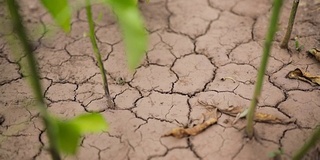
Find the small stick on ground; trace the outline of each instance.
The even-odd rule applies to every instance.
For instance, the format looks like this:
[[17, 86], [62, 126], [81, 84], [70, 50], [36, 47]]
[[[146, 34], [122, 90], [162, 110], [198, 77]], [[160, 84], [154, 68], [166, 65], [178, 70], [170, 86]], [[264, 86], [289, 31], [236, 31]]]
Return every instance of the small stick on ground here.
[[288, 49], [288, 44], [291, 34], [293, 27], [296, 14], [299, 3], [299, 0], [294, 0], [293, 3], [290, 15], [288, 24], [285, 36], [280, 46], [280, 47], [284, 49]]

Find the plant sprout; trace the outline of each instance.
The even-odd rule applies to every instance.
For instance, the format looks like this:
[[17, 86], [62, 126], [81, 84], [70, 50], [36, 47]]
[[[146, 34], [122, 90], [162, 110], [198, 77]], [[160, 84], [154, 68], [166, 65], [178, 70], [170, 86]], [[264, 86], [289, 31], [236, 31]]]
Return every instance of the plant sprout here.
[[[119, 23], [123, 33], [124, 41], [126, 45], [126, 50], [128, 62], [128, 65], [131, 70], [137, 67], [144, 54], [147, 47], [147, 34], [144, 28], [143, 22], [139, 12], [136, 5], [136, 1], [129, 1], [107, 0], [93, 0], [96, 3], [100, 3], [105, 4], [111, 6], [111, 7], [118, 18]], [[92, 4], [90, 0], [85, 0], [88, 23], [89, 27], [89, 35], [93, 49], [95, 57], [96, 57], [102, 78], [105, 95], [107, 99], [107, 105], [109, 108], [113, 108], [114, 104], [110, 95], [106, 73], [101, 56], [100, 51], [97, 44], [95, 35], [94, 30], [95, 26], [92, 17], [92, 13], [91, 6]], [[49, 0], [42, 0], [42, 2], [54, 19], [59, 26], [67, 32], [70, 31], [71, 12], [67, 0], [58, 0], [53, 5], [53, 2]]]
[[293, 3], [290, 15], [288, 24], [285, 36], [280, 46], [281, 48], [288, 49], [288, 44], [291, 34], [293, 27], [296, 14], [299, 3], [299, 0], [293, 0]]
[[95, 35], [94, 30], [95, 26], [93, 21], [92, 18], [92, 14], [90, 0], [86, 0], [86, 8], [87, 16], [89, 27], [89, 34], [95, 57], [96, 57], [102, 78], [105, 95], [107, 99], [107, 103], [108, 107], [113, 108], [114, 108], [114, 104], [110, 95], [107, 78], [106, 79], [106, 74], [102, 59], [101, 58], [100, 50], [99, 49], [97, 44]]
[[269, 26], [264, 45], [262, 59], [260, 65], [260, 66], [257, 77], [257, 81], [256, 83], [254, 92], [248, 112], [247, 117], [247, 121], [246, 132], [249, 138], [252, 138], [254, 134], [253, 124], [254, 116], [256, 108], [259, 98], [261, 94], [263, 84], [264, 76], [266, 69], [270, 52], [274, 36], [277, 30], [277, 25], [279, 17], [280, 10], [283, 3], [283, 1], [281, 0], [274, 0], [274, 6], [273, 4], [272, 14]]

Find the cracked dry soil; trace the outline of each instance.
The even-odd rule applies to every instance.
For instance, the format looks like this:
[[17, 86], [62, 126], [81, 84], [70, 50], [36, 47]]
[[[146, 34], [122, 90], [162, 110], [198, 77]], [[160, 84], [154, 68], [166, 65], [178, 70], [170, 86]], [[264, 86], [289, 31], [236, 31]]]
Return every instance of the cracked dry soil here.
[[[80, 10], [72, 19], [72, 32], [67, 35], [60, 31], [55, 32], [51, 31], [57, 29], [49, 15], [36, 0], [21, 0], [25, 23], [31, 36], [35, 54], [38, 59], [46, 98], [50, 112], [63, 118], [70, 118], [82, 113], [92, 111], [101, 112], [110, 124], [109, 132], [84, 136], [77, 156], [64, 156], [66, 160], [76, 159], [83, 160], [125, 160], [163, 159], [172, 160], [186, 159], [221, 160], [237, 159], [244, 160], [269, 159], [268, 154], [280, 148], [284, 150], [283, 158], [288, 159], [302, 144], [320, 122], [320, 88], [298, 80], [286, 79], [285, 75], [291, 70], [297, 68], [320, 75], [320, 63], [312, 57], [307, 55], [305, 51], [314, 47], [320, 47], [320, 6], [317, 0], [304, 0], [300, 2], [292, 37], [297, 36], [304, 48], [301, 52], [279, 49], [279, 43], [284, 35], [292, 1], [286, 0], [282, 12], [279, 27], [270, 58], [258, 110], [285, 118], [297, 118], [296, 122], [288, 124], [255, 123], [255, 129], [259, 139], [247, 141], [244, 137], [245, 120], [241, 120], [233, 126], [229, 123], [234, 118], [225, 114], [219, 114], [218, 123], [196, 136], [179, 139], [161, 136], [173, 128], [180, 126], [192, 126], [207, 109], [198, 104], [199, 100], [224, 108], [231, 106], [248, 106], [251, 99], [262, 52], [263, 40], [268, 24], [271, 6], [271, 0], [153, 0], [149, 3], [139, 4], [145, 18], [147, 29], [150, 35], [150, 42], [146, 57], [141, 66], [134, 72], [128, 72], [121, 35], [115, 20], [111, 13], [100, 6], [93, 6], [97, 26], [96, 34], [108, 74], [111, 95], [116, 105], [115, 109], [107, 108], [99, 70], [93, 54], [89, 38], [83, 35], [89, 30], [86, 21], [85, 9]], [[13, 32], [8, 25], [8, 18], [1, 8], [0, 52], [0, 111], [1, 115], [0, 130], [0, 159], [7, 160], [33, 159], [37, 160], [50, 159], [45, 131], [34, 103], [29, 87], [23, 79], [22, 70], [18, 63], [23, 57], [14, 58], [5, 38]], [[320, 145], [307, 154], [306, 159], [319, 159]], [[294, 48], [294, 43], [291, 39], [289, 48]], [[235, 81], [228, 79], [221, 81], [224, 77], [232, 77]], [[98, 18], [101, 12], [105, 16]], [[22, 51], [16, 48], [16, 52]]]

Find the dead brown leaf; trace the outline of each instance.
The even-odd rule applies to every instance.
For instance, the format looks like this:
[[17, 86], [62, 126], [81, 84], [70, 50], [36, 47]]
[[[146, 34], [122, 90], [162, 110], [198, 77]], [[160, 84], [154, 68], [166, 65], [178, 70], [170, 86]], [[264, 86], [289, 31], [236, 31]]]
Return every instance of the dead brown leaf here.
[[255, 113], [254, 121], [259, 122], [269, 123], [276, 124], [286, 124], [291, 123], [297, 120], [293, 118], [291, 119], [285, 120], [273, 115], [265, 113], [257, 113], [259, 112]]
[[320, 60], [320, 50], [316, 48], [314, 48], [309, 50], [308, 49], [308, 53], [313, 54], [311, 55], [315, 56], [315, 57], [319, 62]]
[[206, 129], [213, 124], [217, 122], [217, 118], [209, 118], [209, 119], [202, 123], [190, 128], [183, 128], [181, 127], [172, 129], [170, 132], [162, 136], [163, 137], [172, 136], [176, 138], [182, 138], [188, 136], [194, 136], [200, 133]]
[[209, 102], [203, 102], [205, 101], [198, 100], [198, 103], [203, 106], [208, 110], [216, 109], [220, 112], [234, 117], [238, 115], [238, 114], [243, 112], [244, 110], [244, 108], [240, 106], [234, 106], [232, 105], [225, 109], [223, 109], [219, 108], [214, 105], [207, 103]]
[[[229, 106], [229, 108], [225, 109], [221, 109], [219, 108], [202, 101], [198, 101], [199, 104], [203, 105], [207, 108], [209, 106], [213, 108], [215, 108], [220, 112], [231, 116], [236, 117], [233, 122], [232, 124], [234, 124], [240, 119], [245, 118], [249, 110], [241, 106]], [[282, 119], [274, 115], [269, 114], [265, 113], [256, 112], [254, 117], [254, 121], [259, 122], [269, 123], [274, 124], [286, 124], [291, 123], [295, 121], [295, 119]]]
[[273, 123], [282, 123], [282, 120], [279, 118], [273, 115], [264, 113], [255, 113], [254, 121], [260, 122]]
[[198, 102], [201, 106], [205, 107], [206, 110], [211, 111], [215, 109], [217, 109], [217, 107], [215, 105], [211, 104], [207, 103], [209, 102], [203, 102], [205, 101], [198, 100]]
[[[225, 109], [221, 109], [219, 108], [202, 101], [198, 101], [198, 103], [208, 108], [208, 106], [213, 107], [210, 109], [215, 108], [220, 112], [231, 116], [236, 117], [233, 122], [232, 124], [235, 124], [238, 120], [246, 117], [248, 111], [249, 110], [241, 106], [229, 106], [229, 108]], [[286, 124], [291, 123], [295, 121], [295, 119], [293, 119], [285, 120], [273, 115], [265, 113], [261, 113], [257, 112], [255, 114], [254, 121], [259, 122], [269, 123], [276, 124]]]
[[243, 112], [244, 110], [244, 108], [240, 106], [229, 106], [229, 108], [225, 109], [218, 109], [219, 111], [225, 114], [232, 116], [234, 116], [234, 117], [238, 115], [238, 114]]
[[309, 73], [310, 72], [304, 72], [300, 70], [302, 69], [297, 68], [294, 70], [289, 72], [286, 76], [287, 78], [294, 79], [299, 79], [299, 80], [307, 82], [311, 84], [312, 85], [320, 85], [320, 76], [315, 76]]

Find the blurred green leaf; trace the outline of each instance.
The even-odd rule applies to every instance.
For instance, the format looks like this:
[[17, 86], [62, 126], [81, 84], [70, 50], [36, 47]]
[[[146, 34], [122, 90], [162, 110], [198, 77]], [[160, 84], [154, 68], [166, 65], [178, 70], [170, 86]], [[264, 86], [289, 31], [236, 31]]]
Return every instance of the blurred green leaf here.
[[83, 114], [69, 121], [71, 123], [78, 127], [78, 130], [79, 128], [81, 134], [87, 133], [98, 132], [104, 131], [108, 129], [108, 125], [106, 121], [102, 115], [97, 113], [92, 113], [88, 114]]
[[57, 135], [57, 144], [60, 151], [65, 153], [68, 154], [75, 154], [77, 150], [81, 134], [81, 133], [77, 125], [74, 124], [66, 121], [58, 121], [57, 126], [58, 130]]
[[80, 139], [83, 134], [87, 133], [96, 132], [100, 132], [105, 130], [109, 127], [108, 126], [105, 120], [101, 114], [95, 113], [90, 113], [86, 114], [83, 114], [76, 117], [72, 119], [66, 121], [62, 121], [58, 119], [54, 119], [54, 124], [57, 131], [56, 130], [57, 145], [60, 151], [67, 154], [75, 154], [78, 148]]
[[280, 149], [278, 149], [272, 152], [269, 152], [268, 155], [269, 158], [274, 158], [278, 156], [280, 156], [284, 153], [281, 147]]
[[132, 0], [105, 0], [106, 3], [109, 4], [115, 13], [117, 15], [120, 26], [123, 33], [125, 45], [126, 45], [126, 52], [128, 61], [128, 65], [130, 69], [132, 69], [136, 68], [139, 64], [144, 55], [147, 48], [147, 35], [148, 35], [144, 27], [143, 19], [142, 18], [136, 4], [136, 1]]
[[71, 28], [71, 10], [67, 0], [41, 0], [42, 3], [46, 8], [52, 16], [53, 18], [56, 22], [64, 31], [69, 32]]

